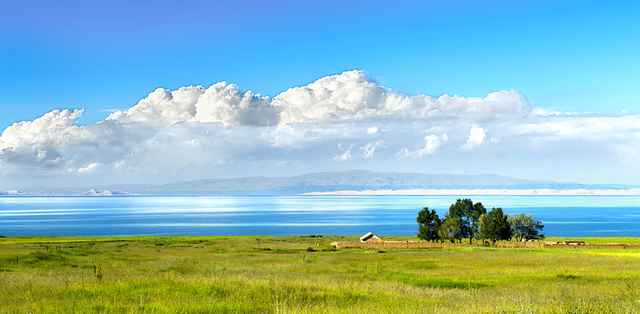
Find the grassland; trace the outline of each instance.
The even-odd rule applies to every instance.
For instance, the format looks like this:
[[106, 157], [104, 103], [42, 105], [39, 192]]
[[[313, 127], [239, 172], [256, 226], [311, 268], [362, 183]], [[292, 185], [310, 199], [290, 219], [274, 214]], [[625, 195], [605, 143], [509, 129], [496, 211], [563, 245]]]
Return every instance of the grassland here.
[[[357, 237], [301, 237], [142, 237], [120, 238], [62, 238], [24, 237], [0, 239], [0, 313], [398, 313], [640, 313], [640, 250], [542, 249], [473, 248], [427, 249], [333, 249], [329, 244], [333, 241], [355, 240]], [[588, 243], [640, 243], [639, 238], [597, 238], [584, 240]]]

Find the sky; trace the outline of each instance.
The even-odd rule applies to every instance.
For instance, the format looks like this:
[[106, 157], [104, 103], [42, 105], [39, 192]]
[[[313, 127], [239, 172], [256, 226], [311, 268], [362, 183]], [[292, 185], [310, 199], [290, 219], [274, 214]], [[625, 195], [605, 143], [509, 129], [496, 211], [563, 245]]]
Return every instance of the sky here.
[[53, 186], [77, 186], [128, 183], [159, 184], [178, 181], [251, 176], [290, 176], [322, 171], [365, 170], [461, 174], [496, 174], [525, 179], [604, 184], [640, 184], [640, 18], [640, 2], [634, 1], [304, 1], [0, 1], [0, 154], [0, 189], [22, 189]]

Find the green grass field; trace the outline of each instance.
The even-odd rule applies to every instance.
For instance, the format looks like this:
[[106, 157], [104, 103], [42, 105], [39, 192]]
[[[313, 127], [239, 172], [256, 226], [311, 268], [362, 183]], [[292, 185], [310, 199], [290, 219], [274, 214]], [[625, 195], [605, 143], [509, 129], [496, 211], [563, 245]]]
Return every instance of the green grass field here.
[[[334, 249], [329, 244], [333, 241], [357, 240], [357, 237], [313, 236], [285, 237], [254, 237], [170, 237], [80, 238], [21, 237], [0, 239], [0, 313], [334, 313], [640, 313], [640, 250], [552, 249], [519, 249], [472, 247], [441, 249]], [[588, 243], [640, 243], [639, 238], [582, 238]], [[565, 240], [560, 238], [549, 238], [553, 241]], [[399, 241], [404, 238], [384, 238]]]

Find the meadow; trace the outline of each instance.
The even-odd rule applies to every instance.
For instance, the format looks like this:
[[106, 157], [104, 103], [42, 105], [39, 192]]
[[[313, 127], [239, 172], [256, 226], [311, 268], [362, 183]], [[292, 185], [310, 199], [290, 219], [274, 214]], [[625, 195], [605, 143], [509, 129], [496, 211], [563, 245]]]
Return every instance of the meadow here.
[[[248, 237], [141, 237], [107, 238], [12, 237], [0, 238], [0, 313], [463, 313], [640, 313], [640, 250], [554, 249], [519, 249], [480, 247], [467, 247], [436, 249], [336, 249], [329, 245], [333, 241], [357, 240], [357, 237], [324, 236]], [[613, 243], [640, 244], [640, 238], [579, 238], [591, 244]], [[408, 240], [402, 237], [384, 237], [388, 240]], [[547, 238], [554, 242], [571, 238]]]

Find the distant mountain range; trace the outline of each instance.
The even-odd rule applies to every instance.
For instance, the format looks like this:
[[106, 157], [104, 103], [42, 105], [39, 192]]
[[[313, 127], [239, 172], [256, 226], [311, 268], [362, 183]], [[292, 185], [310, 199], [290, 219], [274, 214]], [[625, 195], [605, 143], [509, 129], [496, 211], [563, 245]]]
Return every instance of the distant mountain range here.
[[25, 192], [14, 191], [0, 192], [0, 195], [54, 195], [58, 194], [73, 195], [99, 195], [170, 194], [240, 194], [279, 195], [350, 190], [354, 191], [377, 190], [438, 189], [545, 189], [562, 190], [585, 189], [591, 190], [600, 189], [613, 189], [617, 187], [546, 181], [525, 180], [491, 174], [473, 175], [427, 174], [394, 172], [384, 173], [361, 170], [314, 173], [292, 177], [249, 177], [233, 179], [214, 179], [179, 182], [160, 185], [138, 184], [113, 185], [97, 187], [75, 188], [62, 188]]
[[559, 190], [574, 189], [610, 189], [610, 187], [572, 183], [563, 183], [548, 181], [540, 181], [526, 180], [489, 174], [477, 175], [422, 174], [416, 173], [401, 173], [397, 172], [383, 173], [361, 170], [314, 173], [292, 177], [249, 177], [233, 179], [213, 179], [170, 183], [162, 185], [114, 185], [94, 188], [97, 190], [123, 191], [140, 193], [157, 192], [216, 192], [224, 194], [298, 194], [303, 193], [348, 190], [360, 191], [367, 190], [439, 189], [555, 189]]

